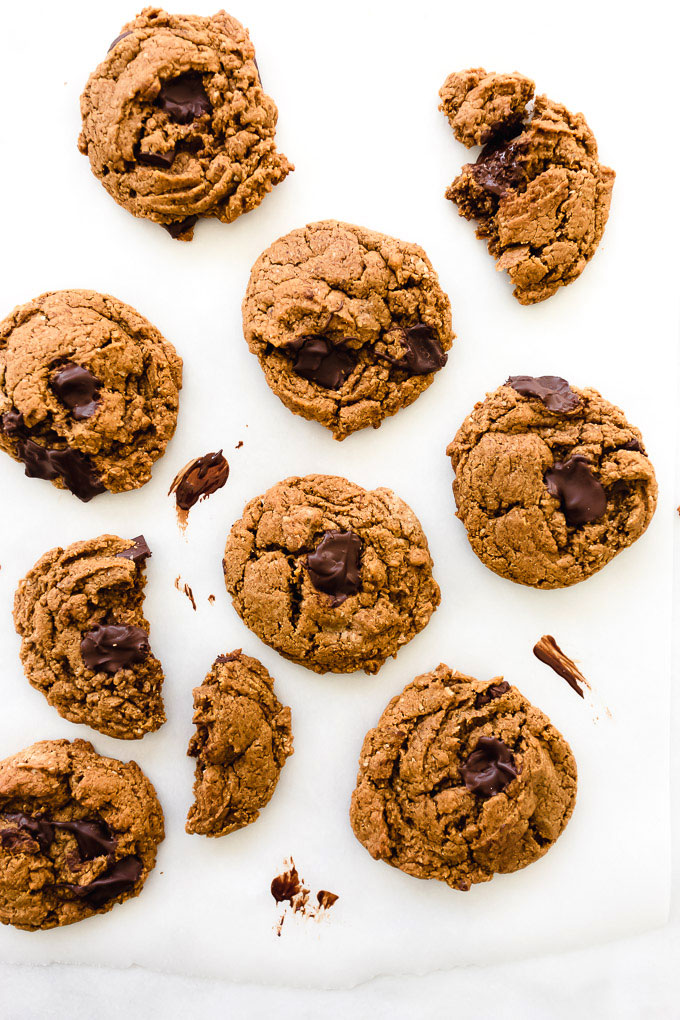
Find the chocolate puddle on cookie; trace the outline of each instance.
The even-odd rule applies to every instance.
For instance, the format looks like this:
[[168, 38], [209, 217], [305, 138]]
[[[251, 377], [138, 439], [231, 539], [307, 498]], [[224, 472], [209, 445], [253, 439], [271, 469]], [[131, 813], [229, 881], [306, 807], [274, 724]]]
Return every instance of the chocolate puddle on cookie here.
[[317, 590], [331, 596], [331, 606], [336, 607], [342, 604], [349, 596], [357, 593], [361, 588], [360, 559], [362, 547], [361, 538], [352, 531], [330, 530], [325, 532], [315, 549], [307, 555], [306, 562], [307, 571], [311, 582]]
[[595, 521], [604, 515], [607, 505], [607, 499], [605, 491], [598, 479], [593, 475], [588, 460], [583, 456], [575, 455], [563, 462], [557, 462], [545, 473], [545, 483], [549, 493], [560, 501], [561, 507], [567, 522], [571, 525], [577, 526]]
[[467, 789], [481, 797], [490, 798], [498, 794], [517, 777], [518, 773], [511, 751], [502, 740], [492, 737], [481, 736], [475, 747], [460, 768], [461, 777]]
[[229, 465], [221, 450], [194, 459], [184, 466], [174, 479], [167, 495], [175, 494], [177, 517], [182, 531], [187, 527], [189, 510], [200, 500], [204, 500], [224, 486], [229, 476]]
[[[56, 831], [70, 832], [75, 838], [82, 862], [90, 861], [102, 856], [109, 856], [114, 852], [117, 841], [106, 824], [100, 820], [77, 819], [73, 820], [55, 820], [43, 815], [31, 816], [22, 812], [0, 815], [0, 844], [7, 849], [31, 853], [30, 844], [34, 843], [39, 850], [46, 851], [54, 841]], [[11, 828], [3, 828], [8, 822]]]
[[575, 409], [580, 402], [580, 398], [570, 387], [569, 383], [561, 377], [551, 376], [534, 377], [530, 376], [511, 376], [505, 383], [521, 395], [537, 397], [548, 410], [559, 412], [567, 412]]
[[51, 377], [51, 387], [58, 398], [71, 412], [74, 419], [79, 420], [88, 419], [94, 415], [98, 408], [101, 388], [101, 382], [87, 368], [68, 362], [58, 368], [57, 372]]
[[205, 90], [201, 73], [190, 71], [162, 83], [155, 105], [167, 113], [169, 118], [178, 124], [188, 124], [198, 117], [212, 112], [212, 106]]
[[142, 861], [134, 855], [128, 855], [118, 861], [91, 882], [85, 885], [70, 883], [59, 883], [54, 887], [61, 891], [67, 892], [79, 899], [83, 899], [91, 906], [96, 908], [113, 898], [132, 889], [141, 875], [143, 868]]
[[430, 374], [440, 370], [446, 363], [448, 359], [448, 353], [444, 352], [434, 329], [425, 323], [418, 323], [412, 326], [398, 329], [399, 341], [405, 352], [399, 359], [386, 354], [382, 355], [396, 367], [404, 370], [411, 376]]
[[113, 624], [99, 624], [83, 635], [80, 646], [81, 656], [85, 666], [95, 672], [105, 672], [113, 675], [120, 670], [142, 662], [151, 654], [147, 634], [142, 628], [131, 625], [111, 623]]

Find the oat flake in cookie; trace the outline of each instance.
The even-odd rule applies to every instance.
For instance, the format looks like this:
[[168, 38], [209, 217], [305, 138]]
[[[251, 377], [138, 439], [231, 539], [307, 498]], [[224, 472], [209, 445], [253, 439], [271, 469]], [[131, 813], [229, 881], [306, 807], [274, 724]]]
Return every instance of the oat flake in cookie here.
[[364, 671], [372, 673], [424, 628], [440, 602], [440, 590], [432, 575], [432, 561], [422, 527], [411, 509], [388, 489], [365, 490], [341, 477], [312, 475], [285, 479], [246, 505], [242, 519], [234, 524], [227, 542], [223, 562], [226, 586], [244, 623], [262, 640], [288, 658], [318, 673]]
[[97, 755], [90, 742], [46, 739], [0, 762], [0, 922], [31, 931], [71, 924], [98, 913], [108, 912], [113, 906], [139, 894], [156, 861], [157, 846], [164, 838], [163, 814], [154, 789], [137, 764]]
[[465, 526], [472, 549], [487, 567], [510, 580], [540, 588], [557, 588], [574, 584], [594, 574], [644, 533], [656, 509], [657, 487], [653, 466], [646, 454], [640, 431], [629, 424], [622, 412], [592, 389], [578, 390], [560, 377], [515, 376], [475, 406], [446, 450], [456, 475], [453, 487], [458, 516]]
[[84, 502], [105, 491], [120, 492], [138, 488], [150, 480], [153, 463], [162, 455], [176, 428], [183, 365], [175, 350], [159, 331], [134, 309], [112, 296], [84, 290], [65, 290], [45, 294], [16, 309], [0, 323], [0, 448], [24, 465], [26, 475], [52, 481], [58, 488], [67, 488]]
[[516, 688], [496, 678], [483, 682], [459, 673], [442, 664], [433, 671], [418, 677], [388, 704], [376, 727], [367, 733], [360, 756], [357, 785], [351, 799], [350, 818], [355, 835], [373, 857], [418, 878], [435, 878], [459, 890], [468, 890], [473, 883], [489, 881], [495, 874], [517, 871], [542, 857], [562, 833], [574, 809], [578, 770], [569, 746], [545, 715], [529, 703]]
[[215, 217], [227, 223], [260, 204], [265, 195], [294, 168], [274, 145], [278, 108], [262, 88], [253, 47], [245, 28], [223, 10], [211, 17], [172, 15], [150, 6], [125, 25], [90, 78], [81, 97], [82, 130], [78, 148], [89, 157], [92, 171], [113, 198], [132, 214], [162, 224], [175, 239], [191, 240], [198, 217]]
[[256, 260], [243, 304], [244, 335], [252, 353], [258, 357], [269, 386], [292, 412], [325, 425], [339, 441], [361, 428], [379, 426], [384, 419], [412, 403], [433, 381], [435, 373], [445, 365], [453, 339], [450, 303], [425, 252], [418, 246], [357, 226], [330, 220], [309, 224], [277, 240]]
[[217, 658], [202, 684], [194, 690], [194, 722], [197, 729], [189, 744], [188, 754], [196, 758], [194, 791], [195, 801], [188, 814], [185, 831], [214, 837], [223, 836], [255, 821], [274, 793], [282, 767], [293, 752], [290, 709], [281, 704], [274, 693], [272, 677], [259, 661], [244, 654], [239, 650]]
[[28, 681], [69, 721], [84, 724], [115, 738], [135, 739], [159, 728], [166, 720], [161, 693], [164, 672], [149, 646], [149, 625], [143, 614], [144, 564], [150, 553], [143, 536], [131, 540], [105, 534], [95, 539], [75, 543], [66, 549], [56, 548], [43, 555], [18, 586], [14, 601], [15, 626], [22, 639], [21, 658]]
[[440, 91], [441, 109], [447, 116], [457, 139], [467, 146], [483, 146], [475, 162], [465, 165], [446, 193], [464, 218], [477, 220], [477, 236], [487, 240], [489, 251], [497, 259], [497, 269], [507, 271], [515, 288], [514, 295], [522, 305], [544, 300], [579, 276], [598, 247], [607, 223], [615, 172], [598, 161], [597, 143], [582, 113], [575, 114], [543, 95], [536, 96], [531, 109], [527, 108], [534, 94], [534, 82], [517, 73], [505, 74], [487, 73], [482, 67], [450, 74]]

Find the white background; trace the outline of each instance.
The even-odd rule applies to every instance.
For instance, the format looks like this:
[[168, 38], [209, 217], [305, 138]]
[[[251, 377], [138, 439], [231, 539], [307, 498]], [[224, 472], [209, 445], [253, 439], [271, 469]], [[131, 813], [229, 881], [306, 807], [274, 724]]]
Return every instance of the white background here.
[[[88, 74], [134, 9], [117, 0], [101, 5], [65, 1], [3, 11], [1, 80], [6, 98], [2, 165], [5, 268], [0, 281], [1, 313], [44, 290], [78, 285], [113, 292], [153, 320], [186, 359], [178, 434], [145, 490], [82, 505], [4, 460], [0, 652], [6, 698], [0, 733], [7, 754], [40, 737], [82, 734], [106, 754], [135, 755], [158, 787], [169, 828], [156, 871], [139, 900], [78, 928], [36, 937], [3, 930], [0, 956], [17, 960], [59, 958], [115, 964], [136, 942], [147, 957], [167, 941], [181, 971], [201, 942], [200, 925], [184, 931], [164, 906], [177, 902], [193, 875], [207, 915], [220, 924], [198, 961], [212, 970], [216, 938], [228, 949], [222, 972], [242, 981], [287, 975], [293, 984], [321, 981], [351, 984], [378, 972], [407, 973], [578, 946], [664, 923], [668, 904], [667, 799], [669, 593], [676, 364], [674, 214], [677, 168], [675, 125], [667, 138], [673, 34], [659, 4], [649, 4], [633, 23], [622, 8], [594, 4], [521, 10], [504, 4], [366, 3], [251, 2], [230, 8], [251, 30], [264, 83], [280, 107], [279, 145], [298, 168], [257, 210], [229, 227], [202, 221], [189, 247], [119, 210], [94, 179], [75, 147], [79, 124], [77, 99]], [[503, 672], [550, 715], [572, 743], [582, 775], [577, 812], [565, 835], [542, 863], [459, 898], [373, 863], [349, 835], [345, 813], [362, 735], [395, 690], [440, 659], [480, 676]], [[447, 367], [419, 402], [376, 432], [336, 444], [322, 430], [290, 415], [270, 392], [242, 340], [239, 305], [252, 261], [275, 237], [307, 221], [328, 216], [359, 222], [424, 245], [452, 299], [457, 340]], [[662, 485], [659, 512], [647, 536], [594, 579], [567, 592], [535, 593], [497, 579], [476, 562], [452, 513], [450, 470], [442, 449], [473, 402], [511, 373], [557, 373], [600, 390], [642, 428]], [[389, 484], [417, 510], [430, 541], [444, 601], [425, 633], [373, 678], [318, 678], [281, 660], [244, 630], [227, 601], [218, 564], [225, 533], [247, 499], [287, 473], [340, 472], [365, 485]], [[480, 242], [442, 194], [466, 156], [436, 108], [438, 87], [451, 69], [475, 65], [531, 73], [540, 90], [586, 113], [605, 160], [618, 171], [610, 222], [600, 251], [579, 282], [539, 307], [520, 308]], [[152, 546], [148, 606], [154, 648], [165, 666], [169, 724], [141, 743], [123, 744], [63, 722], [23, 680], [7, 611], [16, 581], [45, 549], [107, 530], [130, 536], [143, 530]], [[115, 987], [121, 1005], [96, 997], [99, 1017], [130, 1010], [121, 995], [134, 995], [138, 1011], [177, 1016], [186, 1008], [229, 1001], [240, 1010], [276, 1009], [280, 1016], [323, 1008], [424, 1012], [426, 1004], [457, 1002], [459, 1016], [480, 1006], [499, 1015], [545, 1015], [588, 1003], [616, 1016], [671, 1010], [672, 936], [666, 931], [568, 958], [503, 964], [480, 979], [463, 970], [429, 979], [384, 979], [358, 993], [240, 991], [137, 972], [96, 979], [98, 988]], [[183, 757], [190, 726], [191, 691], [217, 652], [239, 645], [260, 657], [276, 676], [280, 695], [293, 709], [296, 749], [272, 803], [255, 826], [224, 841], [206, 843], [182, 834], [193, 764]], [[258, 953], [261, 922], [273, 915], [265, 885], [291, 851], [307, 880], [342, 894], [323, 929], [288, 925], [272, 956], [241, 967], [246, 946]], [[62, 969], [59, 975], [5, 970], [8, 1016], [87, 1015], [93, 972]], [[175, 470], [190, 458], [223, 445], [233, 469], [227, 488], [193, 512], [186, 543], [178, 537], [166, 492]], [[575, 656], [614, 718], [594, 714], [530, 655], [532, 642], [548, 630]], [[206, 878], [253, 887], [215, 911], [215, 888]], [[199, 613], [172, 586], [178, 573], [194, 587]], [[450, 938], [426, 941], [448, 917]], [[308, 973], [329, 966], [324, 947], [333, 947], [332, 973]], [[206, 6], [184, 3], [182, 10], [211, 13]]]

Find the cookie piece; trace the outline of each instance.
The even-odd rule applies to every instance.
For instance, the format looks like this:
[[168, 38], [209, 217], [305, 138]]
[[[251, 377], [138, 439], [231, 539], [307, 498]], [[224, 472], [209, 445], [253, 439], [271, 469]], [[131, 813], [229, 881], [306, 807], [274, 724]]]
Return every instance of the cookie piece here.
[[290, 708], [282, 706], [273, 691], [273, 679], [261, 663], [238, 650], [226, 655], [219, 655], [201, 686], [194, 689], [194, 721], [197, 730], [189, 743], [188, 754], [196, 758], [194, 790], [195, 801], [188, 813], [186, 832], [216, 837], [225, 835], [254, 822], [273, 795], [286, 759], [293, 753]]
[[497, 873], [515, 872], [543, 856], [562, 833], [572, 813], [576, 796], [577, 768], [568, 744], [546, 717], [502, 678], [482, 682], [440, 664], [436, 670], [419, 676], [388, 704], [376, 727], [367, 734], [361, 751], [357, 784], [351, 800], [350, 819], [356, 837], [375, 859], [382, 860], [416, 878], [435, 878], [456, 889], [468, 890], [472, 884], [490, 880]]
[[266, 194], [295, 168], [275, 147], [275, 131], [278, 115], [276, 104], [262, 89], [254, 48], [243, 25], [222, 10], [211, 17], [171, 14], [149, 6], [123, 28], [90, 78], [81, 97], [82, 130], [78, 149], [89, 157], [92, 171], [116, 202], [134, 215], [163, 225], [174, 238], [190, 241], [198, 217], [214, 217], [228, 223], [259, 205]]
[[367, 491], [341, 477], [322, 475], [287, 478], [247, 504], [242, 519], [234, 524], [226, 546], [223, 564], [226, 586], [244, 623], [262, 640], [288, 658], [316, 672], [377, 672], [385, 661], [424, 628], [440, 601], [440, 590], [432, 575], [432, 560], [420, 523], [411, 509], [387, 488]]
[[450, 303], [425, 252], [418, 246], [357, 226], [330, 220], [310, 224], [277, 240], [255, 261], [243, 305], [244, 334], [250, 350], [258, 357], [270, 388], [292, 412], [325, 425], [338, 440], [368, 425], [377, 429], [384, 419], [411, 403], [433, 382], [434, 374], [445, 365], [453, 339]]
[[477, 236], [486, 239], [499, 271], [506, 270], [515, 288], [514, 295], [521, 304], [532, 304], [552, 296], [559, 288], [576, 280], [599, 245], [608, 218], [615, 172], [599, 163], [596, 141], [582, 114], [573, 114], [544, 95], [536, 96], [532, 111], [524, 110], [533, 93], [533, 82], [515, 72], [511, 75], [488, 73], [482, 69], [474, 69], [449, 76], [440, 93], [444, 110], [458, 139], [466, 145], [485, 144], [475, 163], [465, 165], [445, 194], [456, 205], [461, 216], [478, 221]]
[[43, 555], [18, 586], [14, 604], [14, 622], [22, 639], [21, 658], [28, 681], [70, 722], [85, 724], [115, 738], [135, 739], [159, 728], [166, 720], [161, 693], [163, 674], [161, 665], [149, 649], [149, 625], [143, 614], [144, 560], [150, 553], [143, 536], [129, 541], [109, 534], [74, 544], [65, 549], [56, 548]]
[[137, 311], [112, 296], [86, 290], [68, 290], [47, 293], [16, 309], [0, 323], [0, 447], [25, 466], [25, 475], [50, 480], [58, 488], [67, 488], [84, 502], [105, 491], [120, 492], [138, 488], [150, 480], [152, 464], [162, 455], [175, 430], [182, 379], [182, 362], [172, 345]]
[[453, 487], [458, 516], [466, 527], [471, 547], [486, 566], [505, 578], [541, 589], [572, 585], [592, 575], [644, 533], [656, 509], [657, 487], [653, 466], [647, 458], [640, 431], [628, 424], [622, 411], [602, 398], [595, 389], [576, 389], [560, 378], [516, 376], [476, 405], [446, 450], [456, 475]]
[[154, 789], [137, 764], [98, 755], [88, 741], [43, 740], [0, 762], [0, 922], [31, 931], [71, 924], [95, 914], [108, 912], [113, 906], [139, 894], [156, 861], [157, 846], [164, 838], [163, 814]]

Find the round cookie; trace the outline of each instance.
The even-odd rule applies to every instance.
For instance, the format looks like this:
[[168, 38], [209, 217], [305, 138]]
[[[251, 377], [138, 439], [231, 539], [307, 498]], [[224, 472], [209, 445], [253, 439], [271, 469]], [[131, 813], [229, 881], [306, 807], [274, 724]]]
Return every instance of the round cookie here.
[[150, 480], [152, 464], [162, 455], [175, 430], [182, 379], [182, 362], [172, 345], [137, 311], [115, 298], [87, 290], [65, 290], [45, 294], [17, 308], [0, 323], [0, 448], [25, 465], [25, 475], [51, 480], [58, 488], [67, 488], [84, 502], [105, 491], [120, 492], [138, 488]]
[[82, 740], [47, 740], [36, 743], [0, 763], [0, 922], [31, 931], [71, 924], [98, 913], [107, 913], [113, 906], [139, 894], [156, 861], [157, 846], [164, 838], [163, 814], [154, 789], [137, 764], [98, 755], [90, 743]]
[[366, 735], [360, 757], [357, 785], [351, 799], [350, 818], [355, 835], [375, 859], [382, 860], [416, 878], [435, 878], [456, 889], [468, 890], [472, 884], [490, 880], [497, 873], [515, 872], [542, 857], [562, 833], [572, 813], [576, 796], [577, 768], [569, 746], [547, 717], [500, 677], [481, 682], [440, 664], [436, 670], [419, 676], [388, 704], [376, 727]]
[[466, 527], [471, 547], [486, 566], [505, 578], [541, 589], [569, 586], [593, 575], [644, 533], [656, 509], [657, 487], [654, 470], [646, 454], [640, 431], [628, 424], [623, 413], [592, 389], [577, 390], [559, 377], [516, 376], [476, 405], [446, 450], [456, 475], [453, 487], [458, 516]]
[[244, 334], [250, 349], [259, 359], [269, 386], [292, 412], [325, 425], [338, 441], [366, 426], [377, 428], [384, 419], [411, 403], [433, 382], [434, 374], [445, 365], [453, 339], [450, 303], [425, 252], [418, 246], [357, 226], [330, 220], [310, 224], [277, 240], [255, 261], [243, 305]]
[[164, 672], [149, 647], [149, 625], [143, 614], [144, 584], [144, 559], [151, 554], [142, 535], [129, 541], [109, 534], [74, 544], [65, 549], [56, 548], [43, 555], [18, 586], [14, 604], [14, 622], [21, 639], [21, 659], [28, 680], [66, 720], [90, 726], [112, 737], [135, 739], [159, 728], [166, 720], [161, 693]]
[[339, 476], [314, 475], [287, 478], [247, 504], [242, 519], [234, 524], [227, 542], [223, 563], [226, 586], [244, 623], [262, 640], [289, 659], [319, 673], [364, 671], [375, 674], [385, 661], [424, 628], [440, 601], [440, 590], [432, 575], [432, 563], [425, 535], [413, 511], [387, 488], [367, 491]]
[[254, 48], [243, 25], [222, 10], [211, 17], [169, 14], [159, 8], [147, 7], [123, 28], [90, 78], [81, 97], [82, 130], [79, 140], [80, 151], [88, 156], [92, 171], [116, 202], [134, 215], [162, 224], [175, 239], [191, 240], [198, 217], [214, 217], [228, 223], [257, 206], [268, 192], [294, 168], [276, 149], [275, 134], [278, 111], [272, 99], [262, 89]]
[[290, 709], [279, 702], [273, 690], [273, 679], [261, 663], [238, 650], [226, 655], [218, 656], [201, 686], [194, 689], [194, 721], [197, 729], [189, 744], [188, 754], [196, 758], [194, 790], [195, 801], [188, 813], [186, 832], [215, 837], [222, 836], [254, 822], [273, 795], [286, 759], [293, 753]]

